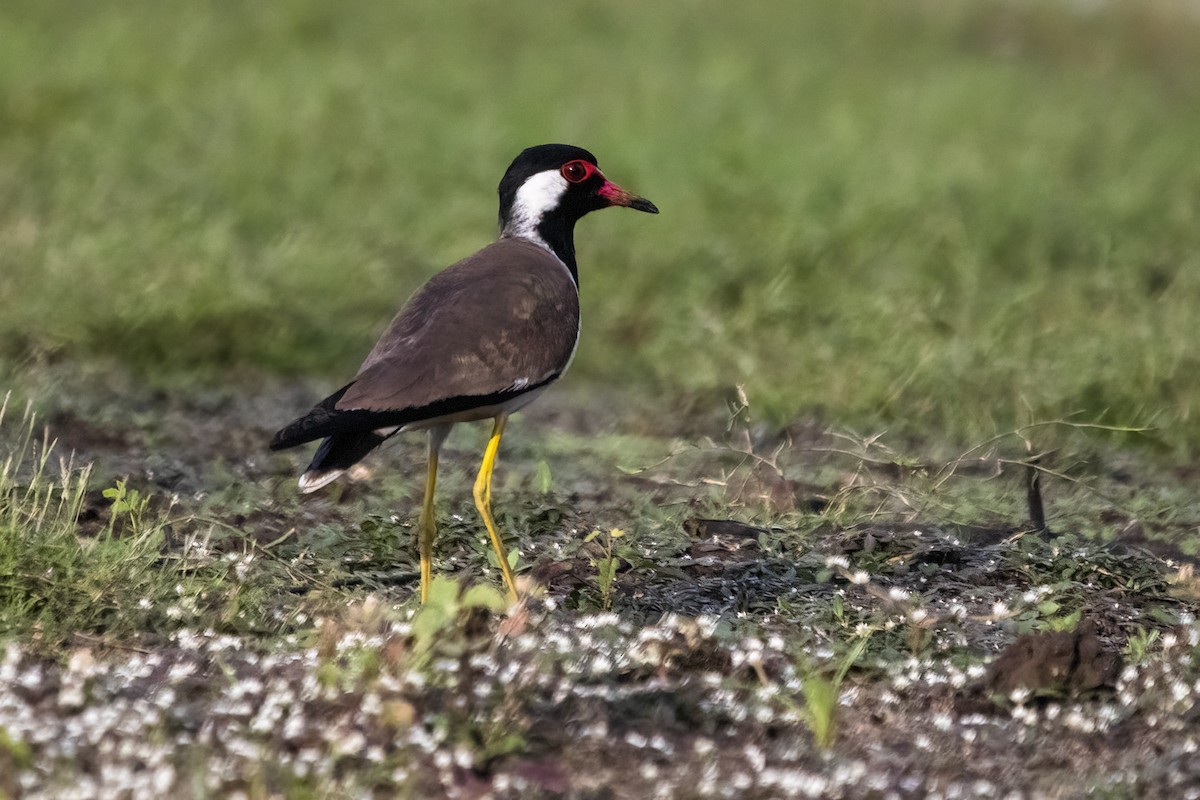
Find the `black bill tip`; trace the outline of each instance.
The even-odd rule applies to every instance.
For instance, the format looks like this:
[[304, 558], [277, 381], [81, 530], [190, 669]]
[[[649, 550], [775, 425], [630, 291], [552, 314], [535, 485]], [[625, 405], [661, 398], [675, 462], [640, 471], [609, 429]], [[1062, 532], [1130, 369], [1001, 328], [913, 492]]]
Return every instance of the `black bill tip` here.
[[638, 197], [632, 200], [628, 205], [629, 208], [647, 213], [658, 214], [659, 210], [652, 202], [644, 198]]

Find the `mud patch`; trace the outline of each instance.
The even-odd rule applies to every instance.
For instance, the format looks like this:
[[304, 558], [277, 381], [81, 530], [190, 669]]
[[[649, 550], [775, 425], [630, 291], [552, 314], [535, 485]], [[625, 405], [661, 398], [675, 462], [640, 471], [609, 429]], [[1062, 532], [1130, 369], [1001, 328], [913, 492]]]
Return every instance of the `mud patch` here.
[[1072, 632], [1046, 632], [1023, 635], [1005, 649], [991, 665], [984, 679], [972, 688], [971, 694], [1007, 701], [1015, 697], [1075, 697], [1105, 689], [1113, 689], [1122, 666], [1121, 656], [1101, 640], [1094, 622], [1086, 620]]

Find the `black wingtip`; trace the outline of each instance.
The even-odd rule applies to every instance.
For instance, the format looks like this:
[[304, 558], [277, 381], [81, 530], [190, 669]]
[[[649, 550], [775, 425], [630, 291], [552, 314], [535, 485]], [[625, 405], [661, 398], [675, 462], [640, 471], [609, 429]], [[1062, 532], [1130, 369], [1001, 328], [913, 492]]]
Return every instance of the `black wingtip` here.
[[334, 432], [331, 425], [337, 415], [336, 404], [352, 384], [347, 384], [333, 394], [321, 401], [306, 415], [292, 422], [274, 434], [268, 446], [270, 450], [283, 450], [325, 437]]
[[295, 447], [325, 437], [334, 431], [329, 430], [332, 415], [322, 407], [318, 406], [307, 415], [294, 421], [274, 434], [269, 444], [269, 448], [276, 451]]

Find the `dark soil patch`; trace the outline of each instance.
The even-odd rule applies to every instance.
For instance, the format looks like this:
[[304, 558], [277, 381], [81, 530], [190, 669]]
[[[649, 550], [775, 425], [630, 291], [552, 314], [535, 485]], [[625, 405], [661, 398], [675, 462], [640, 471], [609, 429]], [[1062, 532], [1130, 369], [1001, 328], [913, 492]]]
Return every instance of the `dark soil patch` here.
[[1021, 692], [1034, 697], [1073, 697], [1115, 686], [1122, 664], [1121, 657], [1101, 640], [1094, 622], [1086, 620], [1073, 631], [1026, 634], [1004, 649], [996, 660], [992, 662], [984, 679], [972, 688], [973, 692], [989, 698], [995, 696], [1006, 699]]

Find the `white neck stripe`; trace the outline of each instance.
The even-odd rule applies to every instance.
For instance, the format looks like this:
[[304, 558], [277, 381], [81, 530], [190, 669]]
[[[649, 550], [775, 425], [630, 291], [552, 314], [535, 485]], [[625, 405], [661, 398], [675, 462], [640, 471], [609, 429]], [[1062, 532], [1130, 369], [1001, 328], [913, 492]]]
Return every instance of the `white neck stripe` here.
[[563, 195], [567, 190], [568, 184], [558, 170], [547, 170], [530, 176], [517, 190], [502, 235], [525, 238], [549, 249], [537, 230], [546, 213], [558, 207]]

